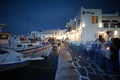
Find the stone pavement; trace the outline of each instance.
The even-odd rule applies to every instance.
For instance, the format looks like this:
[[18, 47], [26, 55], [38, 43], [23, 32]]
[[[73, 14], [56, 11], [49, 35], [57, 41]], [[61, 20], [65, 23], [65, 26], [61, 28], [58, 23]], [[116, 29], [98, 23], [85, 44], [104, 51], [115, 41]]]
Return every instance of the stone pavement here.
[[60, 52], [59, 50], [59, 54], [58, 67], [56, 73], [56, 75], [55, 80], [79, 80], [79, 76], [75, 69], [74, 68], [72, 61], [72, 58], [69, 53], [65, 48], [66, 47], [61, 47]]
[[99, 66], [93, 61], [95, 60], [91, 60], [93, 59], [89, 57], [88, 59], [88, 56], [81, 56], [79, 52], [79, 55], [75, 50], [68, 48], [62, 47], [62, 49], [60, 51], [59, 57], [58, 68], [56, 74], [55, 80], [120, 80], [120, 71], [113, 71], [109, 69], [108, 69], [103, 65], [104, 66]]
[[69, 51], [72, 57], [72, 61], [74, 65], [75, 69], [77, 69], [77, 71], [80, 77], [79, 80], [120, 80], [120, 71], [113, 71], [109, 69], [106, 68], [105, 64], [102, 65], [101, 63], [101, 66], [98, 66], [95, 62], [92, 56], [86, 56], [88, 55], [81, 56], [79, 52], [78, 54], [75, 50], [71, 49], [69, 49]]

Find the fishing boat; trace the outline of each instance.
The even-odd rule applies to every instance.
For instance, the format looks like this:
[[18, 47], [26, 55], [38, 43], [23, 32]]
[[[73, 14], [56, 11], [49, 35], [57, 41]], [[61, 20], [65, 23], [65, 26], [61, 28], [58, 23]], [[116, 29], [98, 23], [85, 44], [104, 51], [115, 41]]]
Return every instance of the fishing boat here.
[[[0, 46], [2, 47], [6, 47], [11, 49], [17, 52], [19, 52], [23, 54], [24, 54], [25, 57], [29, 57], [27, 56], [31, 57], [35, 57], [44, 56], [44, 57], [49, 56], [50, 53], [52, 48], [52, 45], [46, 42], [47, 43], [42, 43], [45, 41], [42, 41], [33, 37], [31, 39], [29, 36], [19, 35], [14, 35], [10, 34], [7, 32], [2, 32], [2, 30], [0, 30]], [[1, 26], [0, 26], [1, 29], [3, 27]]]
[[24, 54], [24, 56], [30, 56], [34, 57], [39, 56], [49, 56], [50, 53], [52, 48], [52, 45], [48, 43], [44, 43], [44, 44], [39, 40], [34, 40], [34, 42], [32, 38], [32, 42], [29, 38], [28, 40], [28, 37], [22, 36], [18, 36], [14, 38], [14, 36], [13, 38], [12, 36], [9, 42], [10, 44], [10, 48], [16, 51]]
[[41, 57], [34, 57], [36, 58], [28, 57], [24, 57], [23, 54], [20, 53], [7, 48], [0, 48], [0, 71], [3, 71], [13, 69], [22, 67], [28, 64], [29, 63], [31, 62], [29, 61], [38, 60], [42, 60], [45, 58]]

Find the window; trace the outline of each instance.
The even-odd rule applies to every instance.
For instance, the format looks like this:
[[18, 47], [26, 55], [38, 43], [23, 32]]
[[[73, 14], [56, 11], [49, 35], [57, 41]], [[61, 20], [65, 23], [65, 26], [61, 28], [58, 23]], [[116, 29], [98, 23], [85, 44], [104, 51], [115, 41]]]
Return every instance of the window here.
[[118, 23], [117, 28], [120, 28], [120, 23]]
[[102, 20], [103, 23], [107, 22], [106, 23], [110, 22], [110, 20], [109, 20]]
[[17, 47], [22, 47], [22, 45], [17, 45]]
[[33, 47], [33, 45], [32, 44], [28, 44], [28, 47]]
[[9, 35], [6, 33], [4, 33], [0, 32], [0, 38], [1, 40], [5, 40], [8, 39]]
[[120, 25], [118, 25], [117, 28], [120, 28]]
[[114, 22], [118, 23], [118, 20], [112, 20], [112, 22]]
[[0, 39], [6, 40], [7, 38], [8, 40], [8, 35], [1, 35], [0, 33]]
[[111, 23], [111, 27], [110, 25], [111, 28], [115, 28], [115, 23]]
[[103, 23], [103, 27], [105, 28], [109, 28], [109, 24], [107, 23]]
[[96, 16], [92, 16], [92, 23], [98, 23], [98, 17]]

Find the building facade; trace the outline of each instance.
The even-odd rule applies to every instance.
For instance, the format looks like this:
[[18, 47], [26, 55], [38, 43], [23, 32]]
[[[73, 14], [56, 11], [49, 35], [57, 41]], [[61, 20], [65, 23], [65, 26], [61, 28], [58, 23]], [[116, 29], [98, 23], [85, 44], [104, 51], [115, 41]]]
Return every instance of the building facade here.
[[40, 38], [41, 40], [45, 40], [49, 38], [62, 39], [65, 37], [65, 31], [67, 30], [54, 29], [50, 29], [52, 30], [48, 30], [36, 31], [32, 31], [30, 34], [31, 37]]
[[[118, 13], [112, 14], [104, 14], [102, 13], [102, 9], [86, 9], [82, 7], [81, 8], [81, 9], [79, 13], [77, 14], [73, 20], [74, 21], [70, 21], [69, 24], [67, 22], [67, 27], [69, 34], [73, 32], [73, 29], [72, 29], [74, 26], [72, 23], [74, 22], [76, 29], [75, 27], [75, 31], [74, 36], [75, 34], [77, 38], [76, 39], [74, 38], [77, 43], [77, 44], [81, 42], [92, 41], [96, 41], [94, 40], [98, 39], [99, 36], [102, 36], [106, 41], [112, 39], [110, 38], [119, 37], [120, 39], [120, 17]], [[73, 39], [72, 39], [73, 37], [70, 37], [71, 41], [73, 41]], [[72, 28], [70, 28], [71, 26]], [[77, 36], [76, 34], [77, 32]]]

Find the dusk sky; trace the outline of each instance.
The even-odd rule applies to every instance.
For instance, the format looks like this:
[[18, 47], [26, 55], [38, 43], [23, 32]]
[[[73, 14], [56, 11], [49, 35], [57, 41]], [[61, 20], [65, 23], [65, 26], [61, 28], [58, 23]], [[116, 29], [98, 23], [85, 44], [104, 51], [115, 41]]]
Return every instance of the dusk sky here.
[[119, 0], [0, 0], [0, 23], [5, 23], [6, 25], [6, 26], [3, 30], [8, 32], [12, 34], [26, 34], [30, 32], [35, 30], [37, 31], [41, 30], [56, 29], [65, 29], [65, 24], [71, 19], [73, 19], [80, 10], [81, 6], [82, 7], [89, 9], [89, 8], [94, 9], [102, 9], [103, 13], [109, 13], [107, 14], [119, 12], [120, 14], [120, 6], [119, 8], [120, 3]]

